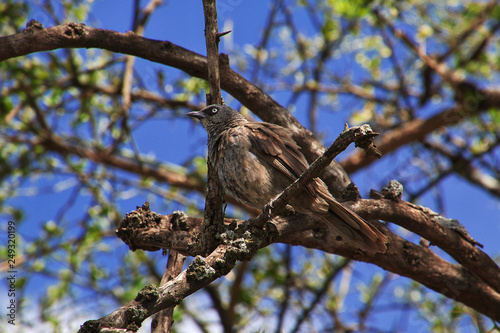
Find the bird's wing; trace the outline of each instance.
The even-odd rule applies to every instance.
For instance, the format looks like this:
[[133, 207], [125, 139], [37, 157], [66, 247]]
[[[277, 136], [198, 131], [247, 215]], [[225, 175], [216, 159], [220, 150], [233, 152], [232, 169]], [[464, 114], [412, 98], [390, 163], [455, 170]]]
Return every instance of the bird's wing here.
[[[342, 235], [348, 240], [352, 240], [362, 249], [370, 253], [385, 252], [387, 240], [386, 236], [373, 226], [335, 200], [328, 190], [326, 184], [316, 177], [306, 187], [307, 196], [302, 196], [300, 204], [317, 213], [326, 213], [330, 211], [330, 215], [322, 215], [323, 219], [332, 227], [337, 234]], [[244, 125], [249, 129], [248, 136], [251, 146], [250, 151], [260, 159], [268, 163], [284, 174], [292, 181], [298, 178], [308, 167], [308, 163], [300, 151], [298, 146], [292, 138], [288, 130], [276, 125], [265, 123], [253, 123], [249, 122]]]
[[[249, 134], [249, 138], [251, 145], [251, 152], [274, 167], [290, 179], [290, 183], [296, 180], [308, 167], [308, 162], [300, 151], [300, 148], [292, 138], [289, 130], [277, 125], [266, 123], [254, 123], [250, 122], [244, 125], [250, 129]], [[317, 205], [318, 209], [322, 210], [326, 208], [325, 203], [322, 198], [318, 198], [318, 193], [323, 191], [317, 187], [321, 187], [321, 181], [318, 179], [314, 179], [305, 186], [307, 191], [310, 195], [312, 200], [311, 204]]]
[[251, 152], [277, 169], [288, 177], [292, 182], [296, 179], [307, 169], [308, 165], [306, 160], [299, 150], [299, 147], [291, 137], [289, 131], [279, 126], [266, 123], [250, 123], [244, 124], [250, 129], [249, 134], [249, 138], [251, 145]]

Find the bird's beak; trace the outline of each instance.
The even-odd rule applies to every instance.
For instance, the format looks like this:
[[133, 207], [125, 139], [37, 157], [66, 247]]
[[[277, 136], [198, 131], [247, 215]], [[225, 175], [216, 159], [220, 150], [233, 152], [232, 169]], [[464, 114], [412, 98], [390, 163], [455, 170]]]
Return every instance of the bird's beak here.
[[186, 114], [189, 116], [195, 118], [200, 119], [200, 120], [206, 117], [206, 114], [200, 111], [193, 111]]

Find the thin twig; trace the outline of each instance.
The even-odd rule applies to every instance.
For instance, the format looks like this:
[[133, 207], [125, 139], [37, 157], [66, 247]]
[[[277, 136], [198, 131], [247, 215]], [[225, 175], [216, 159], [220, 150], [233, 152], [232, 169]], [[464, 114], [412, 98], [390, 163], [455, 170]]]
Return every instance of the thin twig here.
[[203, 6], [205, 18], [205, 36], [207, 52], [208, 72], [208, 79], [210, 90], [209, 94], [207, 96], [207, 105], [214, 104], [222, 104], [221, 90], [220, 85], [219, 58], [219, 47], [218, 45], [220, 37], [218, 30], [216, 4], [216, 0], [203, 0]]
[[[216, 0], [203, 0], [203, 5], [205, 21], [205, 34], [207, 54], [208, 79], [210, 90], [207, 96], [207, 105], [214, 104], [222, 104], [221, 90], [220, 85], [219, 54], [218, 44], [219, 40], [217, 20]], [[207, 177], [207, 192], [204, 217], [206, 230], [207, 232], [205, 236], [209, 238], [215, 234], [217, 226], [223, 226], [224, 211], [223, 213], [224, 192], [217, 176], [216, 171], [213, 167], [210, 157], [207, 162], [208, 166]], [[207, 252], [211, 249], [207, 247]], [[210, 228], [214, 225], [216, 228]]]

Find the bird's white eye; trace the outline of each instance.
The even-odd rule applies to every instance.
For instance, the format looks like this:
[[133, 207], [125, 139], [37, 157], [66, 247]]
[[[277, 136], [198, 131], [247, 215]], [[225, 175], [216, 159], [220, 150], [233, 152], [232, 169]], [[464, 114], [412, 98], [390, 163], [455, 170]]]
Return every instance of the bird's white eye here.
[[218, 111], [218, 109], [216, 108], [212, 108], [210, 111], [212, 115], [216, 114]]

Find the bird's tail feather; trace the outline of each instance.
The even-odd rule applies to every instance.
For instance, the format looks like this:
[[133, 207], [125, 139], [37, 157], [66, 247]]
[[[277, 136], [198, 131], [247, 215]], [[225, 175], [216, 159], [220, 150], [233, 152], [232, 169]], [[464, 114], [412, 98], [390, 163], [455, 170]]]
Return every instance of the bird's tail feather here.
[[372, 254], [379, 252], [383, 253], [386, 252], [388, 240], [386, 236], [375, 227], [356, 214], [339, 203], [335, 200], [330, 200], [330, 214], [324, 217], [325, 220], [338, 234], [355, 243], [357, 247], [366, 252]]

